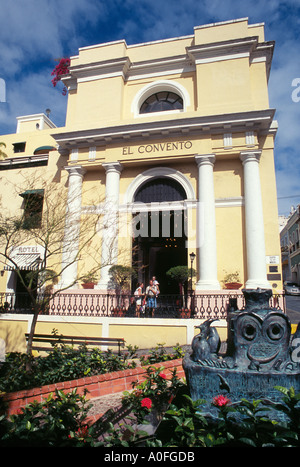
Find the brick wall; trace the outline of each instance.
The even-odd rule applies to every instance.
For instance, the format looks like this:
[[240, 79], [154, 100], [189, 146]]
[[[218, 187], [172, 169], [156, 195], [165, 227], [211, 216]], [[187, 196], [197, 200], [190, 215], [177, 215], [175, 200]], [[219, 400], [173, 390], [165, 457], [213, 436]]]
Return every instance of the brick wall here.
[[[99, 375], [43, 386], [36, 388], [9, 393], [5, 394], [3, 398], [8, 404], [7, 416], [18, 413], [18, 410], [34, 401], [41, 402], [57, 389], [66, 393], [76, 389], [78, 394], [83, 394], [85, 390], [89, 391], [86, 396], [89, 399], [133, 389], [132, 388], [132, 382], [136, 381], [140, 382], [146, 379], [146, 370], [147, 366], [142, 367], [140, 366], [133, 369], [125, 370]], [[163, 367], [165, 373], [172, 371], [175, 367], [177, 370], [177, 376], [181, 378], [185, 377], [184, 371], [182, 367], [182, 359], [178, 359], [156, 364], [150, 366]]]

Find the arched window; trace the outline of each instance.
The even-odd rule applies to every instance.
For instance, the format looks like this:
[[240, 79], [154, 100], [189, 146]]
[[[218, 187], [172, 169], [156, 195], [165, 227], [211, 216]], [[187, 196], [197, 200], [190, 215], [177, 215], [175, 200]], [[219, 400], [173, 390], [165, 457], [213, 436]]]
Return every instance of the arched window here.
[[170, 80], [159, 80], [147, 84], [136, 93], [131, 105], [131, 110], [135, 118], [136, 117], [143, 117], [156, 112], [162, 112], [167, 111], [171, 112], [185, 112], [190, 105], [190, 98], [188, 93], [184, 86], [177, 82]]
[[143, 184], [137, 191], [135, 195], [134, 200], [136, 202], [150, 203], [153, 202], [164, 202], [179, 201], [187, 199], [186, 193], [183, 187], [176, 181], [166, 177], [152, 179]]
[[183, 99], [178, 95], [172, 92], [166, 91], [162, 91], [153, 94], [146, 99], [141, 106], [140, 110], [140, 114], [148, 113], [165, 111], [174, 110], [179, 110], [183, 109]]

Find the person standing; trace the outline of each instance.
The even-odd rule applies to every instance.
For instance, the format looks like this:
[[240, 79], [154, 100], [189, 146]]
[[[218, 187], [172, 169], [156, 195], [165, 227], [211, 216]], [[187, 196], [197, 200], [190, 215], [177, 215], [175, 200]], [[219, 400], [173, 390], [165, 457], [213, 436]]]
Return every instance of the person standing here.
[[155, 309], [157, 306], [157, 298], [160, 293], [159, 284], [160, 283], [156, 280], [156, 276], [153, 276], [152, 279], [154, 287], [156, 287], [156, 294], [154, 302], [155, 302]]
[[149, 285], [146, 289], [147, 306], [149, 309], [151, 313], [152, 318], [154, 314], [154, 309], [156, 308], [157, 304], [156, 305], [157, 288], [158, 287], [153, 284], [153, 282], [152, 278], [149, 282]]
[[143, 288], [144, 284], [143, 283], [139, 283], [134, 293], [135, 300], [136, 302], [136, 316], [140, 318], [140, 314], [142, 306], [143, 296], [144, 296], [143, 292]]

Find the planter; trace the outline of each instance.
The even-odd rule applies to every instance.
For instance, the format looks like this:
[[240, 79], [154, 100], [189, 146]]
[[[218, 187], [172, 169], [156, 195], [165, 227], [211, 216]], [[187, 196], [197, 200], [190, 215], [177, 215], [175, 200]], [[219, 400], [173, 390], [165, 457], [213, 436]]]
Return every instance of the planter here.
[[113, 310], [113, 316], [117, 316], [120, 317], [124, 316], [125, 312], [123, 308], [119, 307], [115, 307]]
[[85, 289], [94, 289], [95, 284], [94, 282], [90, 282], [88, 283], [82, 283], [82, 287]]
[[180, 309], [179, 310], [181, 319], [182, 318], [190, 318], [191, 316], [191, 310], [187, 308], [182, 308]]
[[226, 289], [239, 289], [242, 285], [241, 283], [237, 282], [229, 282], [231, 283], [226, 283], [225, 286]]

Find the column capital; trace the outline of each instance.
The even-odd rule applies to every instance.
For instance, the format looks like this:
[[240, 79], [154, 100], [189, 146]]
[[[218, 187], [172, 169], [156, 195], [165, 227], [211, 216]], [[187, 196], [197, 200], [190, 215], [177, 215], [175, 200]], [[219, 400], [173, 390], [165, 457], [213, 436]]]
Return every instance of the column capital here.
[[86, 171], [86, 169], [81, 166], [67, 166], [63, 168], [69, 173], [69, 176], [74, 175], [78, 175], [82, 177], [85, 175]]
[[120, 162], [116, 161], [117, 162], [112, 162], [102, 163], [102, 165], [107, 173], [111, 172], [118, 173], [120, 174], [123, 168], [122, 164]]
[[253, 161], [259, 163], [261, 156], [262, 151], [260, 150], [250, 150], [248, 151], [244, 151], [240, 152], [240, 158], [243, 164], [247, 162]]
[[198, 167], [202, 165], [209, 165], [213, 166], [216, 158], [215, 155], [216, 154], [198, 154], [200, 155], [195, 155], [195, 159], [198, 166]]

